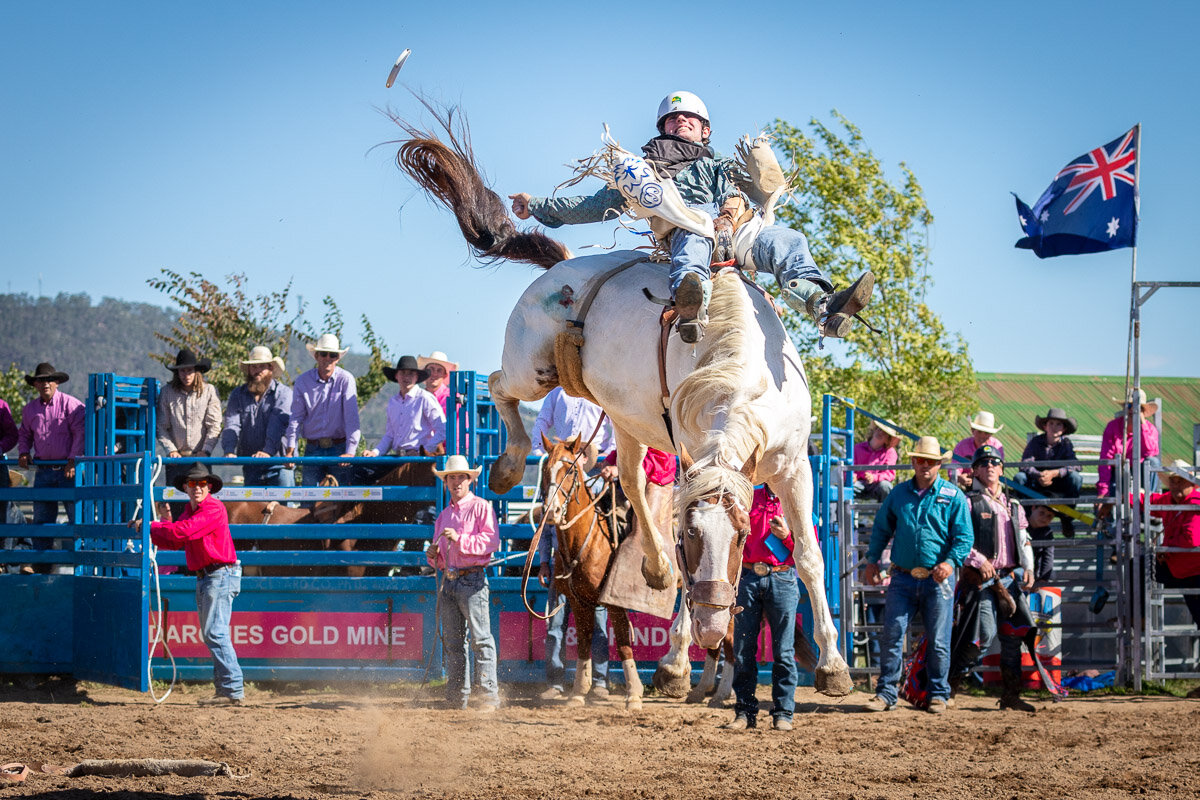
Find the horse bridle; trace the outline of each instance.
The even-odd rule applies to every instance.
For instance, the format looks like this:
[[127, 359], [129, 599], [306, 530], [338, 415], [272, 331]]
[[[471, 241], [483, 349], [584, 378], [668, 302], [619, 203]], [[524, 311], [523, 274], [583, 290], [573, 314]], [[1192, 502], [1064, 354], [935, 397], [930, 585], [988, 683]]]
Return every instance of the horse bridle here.
[[[740, 582], [741, 570], [737, 570], [737, 576], [733, 582], [720, 580], [714, 581], [694, 581], [687, 560], [684, 537], [689, 535], [686, 528], [681, 533], [676, 544], [678, 557], [684, 582], [685, 598], [689, 608], [696, 606], [703, 606], [717, 609], [728, 609], [733, 616], [743, 609], [736, 606], [737, 589]], [[733, 494], [727, 490], [723, 490], [718, 494], [700, 500], [714, 504], [719, 503], [724, 507], [726, 515], [732, 519], [734, 509], [738, 510], [745, 514], [745, 509]], [[733, 528], [742, 549], [750, 531], [748, 520], [746, 526]]]

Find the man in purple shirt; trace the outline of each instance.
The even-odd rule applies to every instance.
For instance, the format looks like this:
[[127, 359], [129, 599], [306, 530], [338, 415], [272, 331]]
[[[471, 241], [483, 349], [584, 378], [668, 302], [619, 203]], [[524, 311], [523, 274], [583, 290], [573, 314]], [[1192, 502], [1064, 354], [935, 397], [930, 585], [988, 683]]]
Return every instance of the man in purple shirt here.
[[[354, 456], [361, 436], [355, 377], [337, 365], [349, 348], [341, 349], [338, 337], [332, 334], [322, 334], [316, 343], [307, 343], [306, 347], [317, 363], [316, 367], [300, 375], [294, 384], [290, 418], [285, 436], [286, 456], [296, 455], [298, 438], [305, 438], [305, 456], [314, 457]], [[302, 468], [302, 486], [316, 486], [327, 473], [336, 478], [340, 484], [347, 485], [351, 472], [349, 467], [338, 465], [310, 465]]]
[[[30, 468], [31, 456], [40, 461], [66, 461], [66, 465], [38, 465], [34, 481], [34, 488], [54, 488], [74, 486], [75, 458], [84, 452], [85, 413], [83, 402], [57, 389], [59, 385], [69, 380], [69, 375], [44, 362], [38, 364], [33, 374], [25, 376], [25, 381], [37, 391], [38, 396], [24, 407], [18, 436], [19, 466], [23, 469]], [[33, 506], [33, 524], [51, 524], [57, 520], [58, 501], [34, 501]], [[54, 540], [49, 537], [34, 537], [34, 549], [51, 549]], [[74, 504], [63, 501], [68, 520], [73, 518]], [[40, 565], [43, 571], [48, 571], [49, 565]]]

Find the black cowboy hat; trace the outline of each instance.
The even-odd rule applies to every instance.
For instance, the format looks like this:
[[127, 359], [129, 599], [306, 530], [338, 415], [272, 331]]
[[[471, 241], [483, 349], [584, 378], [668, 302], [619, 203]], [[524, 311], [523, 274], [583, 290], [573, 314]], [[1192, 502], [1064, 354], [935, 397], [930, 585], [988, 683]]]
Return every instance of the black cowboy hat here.
[[178, 491], [185, 492], [185, 485], [188, 481], [206, 479], [210, 486], [210, 491], [214, 493], [219, 492], [223, 486], [223, 480], [211, 471], [207, 465], [196, 462], [191, 465], [187, 473], [176, 477], [173, 484]]
[[1046, 422], [1051, 419], [1055, 419], [1063, 422], [1065, 428], [1064, 435], [1069, 435], [1074, 433], [1077, 429], [1076, 419], [1067, 416], [1064, 410], [1060, 408], [1049, 408], [1046, 416], [1035, 416], [1035, 425], [1040, 430], [1045, 431]]
[[31, 386], [38, 380], [44, 380], [53, 381], [60, 384], [68, 382], [70, 376], [66, 373], [61, 371], [57, 371], [52, 365], [46, 362], [42, 362], [37, 365], [33, 374], [24, 377], [27, 384]]
[[386, 378], [390, 381], [395, 381], [396, 373], [403, 370], [410, 370], [418, 373], [418, 382], [425, 381], [429, 376], [428, 371], [420, 368], [416, 358], [411, 355], [405, 355], [400, 358], [395, 368], [384, 367], [383, 372]]
[[211, 361], [208, 359], [199, 359], [193, 351], [188, 348], [183, 348], [178, 353], [174, 365], [167, 365], [167, 369], [174, 372], [180, 369], [189, 367], [202, 374], [208, 372], [211, 368]]

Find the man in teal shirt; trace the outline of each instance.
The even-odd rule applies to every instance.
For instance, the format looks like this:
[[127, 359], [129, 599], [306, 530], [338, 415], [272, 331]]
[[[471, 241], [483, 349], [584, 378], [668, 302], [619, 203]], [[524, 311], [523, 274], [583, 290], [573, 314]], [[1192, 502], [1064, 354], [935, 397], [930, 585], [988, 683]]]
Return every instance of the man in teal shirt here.
[[936, 437], [920, 437], [913, 451], [907, 454], [911, 459], [915, 478], [895, 486], [876, 514], [863, 581], [875, 585], [882, 583], [879, 561], [885, 548], [891, 543], [891, 566], [881, 641], [880, 674], [874, 698], [866, 705], [872, 711], [889, 711], [897, 701], [905, 635], [913, 614], [920, 610], [928, 638], [926, 669], [929, 680], [930, 713], [942, 713], [950, 696], [948, 677], [956, 568], [961, 566], [974, 543], [968, 500], [954, 484], [937, 476], [944, 458]]

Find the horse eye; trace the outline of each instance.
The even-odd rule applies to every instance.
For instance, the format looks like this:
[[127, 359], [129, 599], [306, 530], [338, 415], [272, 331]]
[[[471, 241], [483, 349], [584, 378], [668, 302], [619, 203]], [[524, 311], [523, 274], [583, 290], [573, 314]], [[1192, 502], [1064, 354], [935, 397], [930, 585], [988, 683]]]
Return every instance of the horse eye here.
[[686, 530], [687, 534], [690, 538], [694, 538], [698, 536], [700, 532], [698, 528], [694, 526], [688, 526]]

